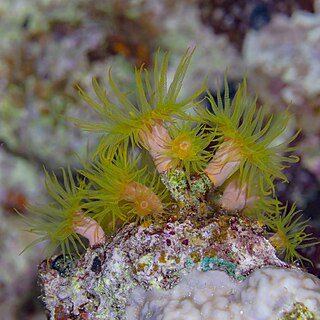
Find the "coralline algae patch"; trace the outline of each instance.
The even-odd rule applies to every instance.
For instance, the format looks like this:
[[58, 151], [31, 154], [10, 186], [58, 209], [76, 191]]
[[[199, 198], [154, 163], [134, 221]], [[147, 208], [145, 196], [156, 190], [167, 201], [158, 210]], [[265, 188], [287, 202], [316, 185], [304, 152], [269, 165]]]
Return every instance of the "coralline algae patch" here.
[[[182, 281], [171, 290], [152, 289], [151, 291], [146, 291], [140, 286], [134, 289], [130, 297], [130, 305], [126, 308], [127, 319], [138, 320], [150, 319], [157, 320], [227, 320], [231, 319], [236, 320], [304, 319], [318, 319], [320, 307], [320, 280], [312, 275], [304, 273], [298, 270], [291, 269], [271, 268], [256, 269], [246, 280], [240, 282], [232, 280], [224, 271], [211, 271], [205, 272], [193, 271], [182, 279]], [[296, 312], [300, 312], [300, 318], [288, 318]]]
[[[177, 221], [166, 223], [160, 230], [152, 225], [148, 228], [140, 228], [135, 232], [123, 243], [122, 248], [132, 263], [135, 280], [147, 289], [151, 287], [169, 289], [179, 281], [181, 275], [193, 269], [204, 270], [216, 269], [226, 271], [230, 276], [239, 279], [247, 275], [255, 268], [270, 265], [283, 267], [287, 265], [276, 257], [274, 249], [267, 240], [261, 236], [259, 228], [250, 223], [248, 219], [226, 216], [217, 219], [213, 218], [204, 222], [188, 219], [181, 223]], [[126, 233], [125, 228], [122, 232]]]
[[62, 262], [57, 269], [57, 258], [42, 263], [39, 268], [41, 281], [44, 291], [44, 301], [50, 313], [50, 319], [84, 319], [90, 315], [91, 319], [109, 319], [128, 320], [135, 319], [125, 313], [129, 301], [136, 301], [133, 307], [136, 313], [148, 308], [151, 301], [144, 303], [141, 295], [139, 302], [135, 300], [136, 292], [161, 292], [174, 293], [188, 274], [210, 275], [215, 270], [225, 277], [234, 288], [236, 281], [244, 280], [255, 269], [267, 266], [287, 268], [288, 266], [276, 257], [275, 250], [267, 240], [262, 236], [261, 229], [247, 218], [225, 215], [203, 219], [193, 216], [186, 218], [183, 222], [173, 221], [170, 217], [167, 223], [159, 224], [151, 224], [147, 227], [139, 227], [134, 224], [127, 225], [123, 228], [112, 238], [108, 244], [87, 250], [84, 256], [77, 260], [66, 260], [66, 271]]

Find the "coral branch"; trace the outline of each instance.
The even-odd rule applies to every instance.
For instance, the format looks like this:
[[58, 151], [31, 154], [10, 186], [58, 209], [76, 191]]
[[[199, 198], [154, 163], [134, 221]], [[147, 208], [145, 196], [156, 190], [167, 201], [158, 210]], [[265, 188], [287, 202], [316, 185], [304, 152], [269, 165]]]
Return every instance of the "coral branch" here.
[[208, 165], [205, 172], [213, 183], [215, 187], [221, 186], [226, 180], [228, 178], [238, 169], [241, 161], [241, 154], [238, 150], [236, 143], [232, 140], [226, 139], [221, 145], [218, 149], [213, 159]]
[[226, 188], [225, 188], [222, 196], [219, 201], [219, 204], [224, 208], [230, 210], [242, 210], [248, 206], [252, 203], [257, 200], [256, 197], [252, 196], [248, 198], [248, 191], [247, 184], [245, 184], [242, 188], [241, 186], [241, 182], [234, 179], [229, 183], [227, 184]]
[[78, 211], [76, 214], [75, 224], [73, 228], [76, 233], [88, 239], [89, 241], [90, 246], [92, 247], [96, 245], [104, 243], [106, 240], [105, 233], [99, 224], [93, 219], [89, 217], [85, 216], [84, 216], [82, 212]]
[[143, 144], [149, 152], [156, 166], [159, 173], [167, 171], [172, 166], [170, 165], [171, 159], [165, 155], [166, 148], [165, 148], [168, 143], [172, 140], [167, 129], [164, 126], [163, 122], [158, 122], [153, 126], [151, 130], [145, 130], [140, 132], [140, 137]]

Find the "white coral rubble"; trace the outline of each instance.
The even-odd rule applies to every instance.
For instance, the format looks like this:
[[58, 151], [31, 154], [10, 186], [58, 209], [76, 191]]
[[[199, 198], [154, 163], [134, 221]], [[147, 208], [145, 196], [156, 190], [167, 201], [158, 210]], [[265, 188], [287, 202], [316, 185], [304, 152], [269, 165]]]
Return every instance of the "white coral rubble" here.
[[316, 314], [320, 309], [320, 280], [314, 276], [295, 269], [284, 269], [267, 267], [255, 271], [242, 282], [233, 281], [224, 271], [194, 271], [184, 277], [182, 281], [172, 289], [167, 291], [159, 289], [147, 291], [139, 287], [132, 291], [130, 304], [126, 310], [128, 319], [176, 320], [180, 319], [191, 320], [231, 320], [261, 320], [278, 319], [286, 312], [291, 311], [293, 305], [298, 302], [302, 303], [311, 311]]

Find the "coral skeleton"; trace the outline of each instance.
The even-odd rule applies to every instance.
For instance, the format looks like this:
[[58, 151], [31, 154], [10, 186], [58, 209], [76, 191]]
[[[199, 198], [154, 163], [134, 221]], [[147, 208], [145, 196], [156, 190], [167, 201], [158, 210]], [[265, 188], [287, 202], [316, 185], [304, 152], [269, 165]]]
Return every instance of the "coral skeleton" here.
[[[246, 79], [240, 84], [234, 99], [229, 98], [227, 78], [225, 77], [225, 94], [213, 97], [206, 88], [206, 82], [186, 98], [179, 97], [187, 70], [194, 50], [187, 50], [177, 67], [169, 85], [167, 77], [169, 63], [168, 54], [157, 53], [152, 77], [142, 67], [136, 70], [136, 90], [133, 96], [119, 89], [109, 72], [109, 84], [115, 97], [114, 102], [94, 78], [93, 85], [97, 98], [92, 98], [78, 85], [79, 96], [99, 115], [101, 122], [74, 119], [81, 128], [102, 135], [98, 147], [84, 159], [80, 159], [82, 169], [63, 171], [63, 182], [59, 182], [56, 176], [46, 172], [46, 185], [52, 200], [47, 206], [31, 206], [29, 215], [23, 216], [31, 231], [40, 237], [31, 245], [45, 241], [46, 260], [38, 266], [44, 299], [50, 319], [208, 319], [281, 319], [295, 310], [310, 315], [308, 319], [319, 317], [320, 301], [319, 279], [300, 270], [304, 259], [299, 249], [317, 244], [316, 239], [306, 232], [307, 224], [293, 206], [289, 211], [276, 197], [275, 180], [288, 181], [282, 170], [298, 159], [291, 144], [298, 133], [289, 130], [290, 113], [286, 111], [274, 116], [267, 116], [267, 106], [258, 106], [257, 99], [247, 93]], [[272, 292], [278, 284], [284, 292], [286, 284], [295, 289], [293, 293], [283, 294], [281, 301], [269, 299], [262, 292]], [[261, 297], [261, 314], [253, 313], [255, 301], [250, 295], [258, 290]], [[207, 109], [201, 104], [205, 93], [211, 107]], [[221, 289], [212, 294], [216, 286]]]

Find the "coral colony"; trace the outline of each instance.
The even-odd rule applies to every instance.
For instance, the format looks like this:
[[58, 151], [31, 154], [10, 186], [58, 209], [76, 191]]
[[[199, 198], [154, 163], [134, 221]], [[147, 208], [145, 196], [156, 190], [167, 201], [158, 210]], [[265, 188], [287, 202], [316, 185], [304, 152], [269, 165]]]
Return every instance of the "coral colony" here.
[[[45, 305], [52, 319], [223, 319], [314, 319], [319, 316], [320, 300], [319, 279], [300, 270], [304, 258], [298, 249], [316, 244], [313, 237], [305, 231], [307, 223], [294, 208], [282, 203], [276, 197], [274, 179], [287, 181], [283, 169], [297, 160], [290, 145], [298, 133], [289, 138], [286, 133], [290, 115], [287, 111], [275, 116], [268, 116], [266, 107], [257, 105], [257, 98], [248, 95], [245, 79], [239, 86], [234, 98], [230, 100], [226, 78], [224, 97], [218, 92], [216, 99], [207, 92], [205, 81], [199, 89], [183, 100], [178, 98], [193, 51], [188, 50], [182, 58], [169, 85], [167, 75], [169, 62], [168, 55], [158, 52], [152, 74], [142, 68], [135, 70], [136, 90], [134, 98], [120, 90], [109, 73], [109, 81], [114, 99], [110, 99], [95, 78], [92, 84], [97, 97], [91, 97], [79, 86], [79, 96], [96, 112], [102, 122], [74, 119], [82, 129], [101, 134], [101, 140], [96, 150], [80, 161], [82, 166], [75, 177], [70, 168], [62, 171], [62, 182], [53, 174], [46, 172], [46, 187], [53, 201], [46, 205], [29, 207], [31, 214], [24, 217], [30, 231], [39, 237], [32, 244], [44, 242], [47, 259], [41, 263], [39, 270]], [[200, 103], [204, 93], [211, 106], [207, 109]]]

